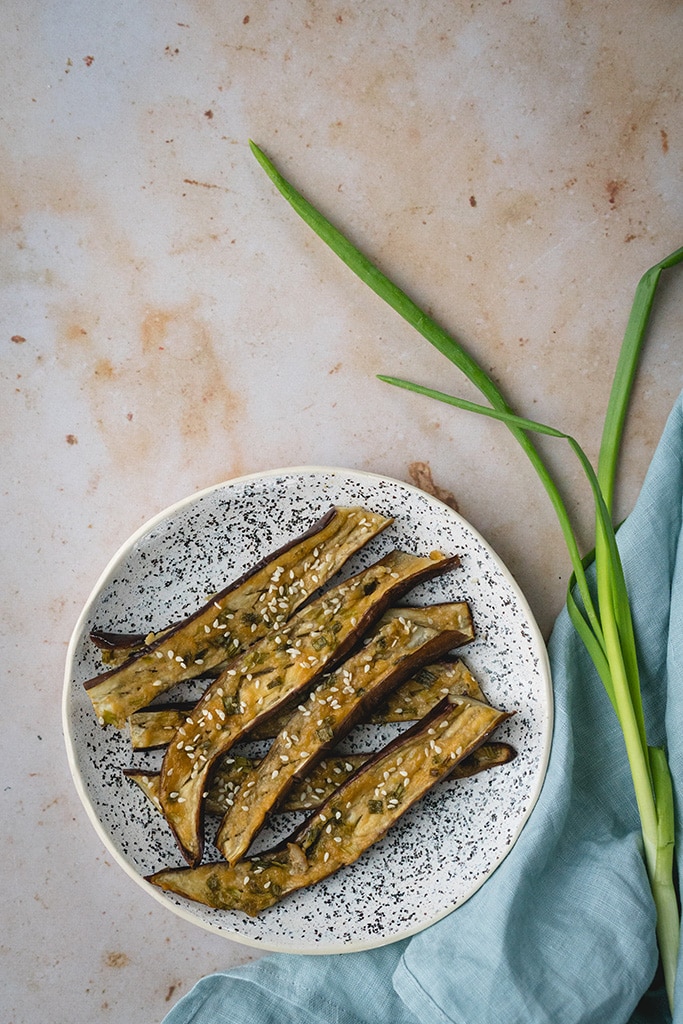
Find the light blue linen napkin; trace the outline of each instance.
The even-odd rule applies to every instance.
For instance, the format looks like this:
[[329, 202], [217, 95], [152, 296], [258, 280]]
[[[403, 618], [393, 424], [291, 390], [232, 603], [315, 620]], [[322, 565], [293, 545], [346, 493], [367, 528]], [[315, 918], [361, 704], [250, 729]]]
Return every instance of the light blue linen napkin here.
[[[641, 1024], [671, 1020], [660, 988], [654, 983], [658, 957], [654, 936], [654, 912], [642, 859], [638, 819], [620, 731], [608, 699], [565, 611], [558, 618], [549, 645], [556, 701], [553, 747], [542, 794], [514, 849], [483, 887], [462, 908], [413, 938], [374, 951], [327, 956], [273, 955], [239, 969], [203, 978], [168, 1014], [163, 1024], [484, 1024]], [[681, 542], [683, 491], [683, 395], [673, 409], [635, 508], [619, 532], [619, 542], [632, 595], [650, 743], [667, 743], [677, 802], [679, 876], [682, 868], [683, 760], [683, 549]], [[674, 1022], [683, 1024], [683, 970], [679, 960], [679, 1000]]]

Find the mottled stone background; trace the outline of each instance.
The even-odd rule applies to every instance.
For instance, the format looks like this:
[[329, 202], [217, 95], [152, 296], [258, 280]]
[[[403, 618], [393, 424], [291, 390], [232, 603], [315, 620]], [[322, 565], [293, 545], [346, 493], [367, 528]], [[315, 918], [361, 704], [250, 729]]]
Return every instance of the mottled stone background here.
[[[351, 276], [286, 207], [249, 153], [248, 138], [258, 141], [291, 179], [483, 362], [521, 412], [572, 432], [595, 458], [608, 392], [635, 285], [642, 272], [682, 243], [681, 49], [683, 6], [663, 0], [438, 2], [426, 0], [355, 4], [271, 0], [131, 3], [10, 0], [4, 5], [0, 162], [2, 377], [4, 707], [2, 872], [15, 900], [4, 907], [0, 1016], [14, 1024], [50, 1020], [155, 1021], [203, 974], [248, 960], [255, 952], [180, 922], [138, 890], [103, 851], [73, 790], [61, 737], [60, 702], [67, 640], [89, 591], [112, 554], [137, 527], [176, 499], [228, 477], [276, 467], [307, 464], [347, 466], [410, 480], [412, 463], [428, 463], [435, 484], [453, 494], [461, 512], [494, 546], [522, 586], [546, 636], [563, 600], [569, 565], [548, 499], [504, 427], [382, 385], [375, 374], [390, 373], [473, 397], [451, 366]], [[628, 424], [618, 500], [620, 517], [630, 510], [666, 417], [683, 384], [681, 277], [675, 270], [663, 282]], [[563, 484], [585, 548], [591, 543], [590, 497], [568, 448], [556, 441], [542, 446]]]

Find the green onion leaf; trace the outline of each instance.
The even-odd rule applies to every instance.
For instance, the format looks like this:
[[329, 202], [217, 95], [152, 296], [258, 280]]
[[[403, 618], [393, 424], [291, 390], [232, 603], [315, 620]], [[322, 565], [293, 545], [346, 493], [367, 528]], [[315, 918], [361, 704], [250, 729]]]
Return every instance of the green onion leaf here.
[[[490, 404], [486, 406], [395, 377], [382, 375], [383, 381], [464, 410], [503, 422], [523, 448], [550, 498], [564, 537], [572, 566], [567, 602], [569, 616], [595, 667], [620, 723], [641, 823], [644, 857], [657, 915], [657, 937], [670, 1007], [674, 1006], [674, 984], [680, 936], [680, 914], [673, 875], [674, 807], [671, 779], [664, 749], [648, 746], [641, 695], [636, 644], [629, 599], [612, 518], [613, 491], [621, 439], [637, 365], [661, 273], [683, 261], [682, 247], [645, 272], [637, 287], [608, 403], [596, 472], [580, 445], [570, 434], [515, 414], [495, 383], [458, 341], [445, 331], [386, 276], [286, 180], [254, 142], [250, 144], [252, 152], [273, 183], [298, 214], [329, 247], [370, 288], [462, 372]], [[595, 549], [582, 558], [572, 522], [554, 479], [529, 435], [537, 433], [567, 442], [578, 459], [592, 491], [595, 516]], [[597, 598], [591, 592], [585, 571], [594, 564]]]

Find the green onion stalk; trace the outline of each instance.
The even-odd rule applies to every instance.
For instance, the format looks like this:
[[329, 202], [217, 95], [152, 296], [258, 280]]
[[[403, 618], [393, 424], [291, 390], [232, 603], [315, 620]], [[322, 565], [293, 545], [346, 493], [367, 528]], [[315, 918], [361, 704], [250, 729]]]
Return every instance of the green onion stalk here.
[[[572, 567], [567, 596], [568, 613], [597, 670], [621, 727], [641, 824], [644, 859], [656, 911], [656, 933], [667, 996], [672, 1012], [680, 932], [680, 914], [674, 879], [674, 804], [672, 783], [665, 749], [648, 745], [642, 702], [636, 646], [631, 610], [613, 520], [614, 482], [625, 418], [658, 282], [663, 271], [683, 261], [682, 247], [648, 270], [637, 285], [608, 403], [596, 471], [577, 440], [567, 433], [516, 414], [492, 379], [462, 346], [419, 307], [292, 186], [254, 143], [250, 143], [254, 156], [286, 200], [317, 235], [368, 286], [464, 374], [489, 404], [476, 403], [396, 377], [380, 375], [380, 380], [462, 409], [503, 422], [524, 450], [550, 498], [566, 543]], [[533, 441], [535, 433], [565, 440], [577, 457], [589, 483], [595, 507], [595, 549], [582, 558], [572, 521], [557, 485]], [[594, 562], [595, 588], [589, 586], [587, 571]]]

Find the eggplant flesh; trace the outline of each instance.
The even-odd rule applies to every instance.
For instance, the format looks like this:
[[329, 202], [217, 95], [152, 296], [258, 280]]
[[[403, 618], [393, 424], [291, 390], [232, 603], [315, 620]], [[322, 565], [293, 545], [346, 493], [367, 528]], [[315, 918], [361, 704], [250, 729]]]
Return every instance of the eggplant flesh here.
[[[460, 660], [441, 666], [429, 666], [415, 676], [412, 682], [401, 685], [373, 717], [371, 721], [416, 721], [446, 693], [446, 687], [460, 693], [466, 692], [480, 699], [485, 699], [475, 680]], [[390, 621], [403, 618], [417, 624], [437, 630], [449, 630], [454, 638], [449, 651], [460, 647], [474, 639], [475, 631], [471, 613], [467, 602], [454, 602], [420, 608], [411, 606], [390, 608], [381, 618], [380, 627]], [[144, 750], [166, 747], [173, 734], [182, 724], [194, 706], [191, 702], [147, 707], [134, 712], [128, 719], [132, 749]], [[249, 735], [253, 739], [272, 739], [285, 726], [293, 708], [284, 708], [282, 712], [254, 728]]]
[[382, 622], [392, 619], [409, 618], [413, 623], [438, 630], [454, 630], [462, 634], [457, 646], [461, 646], [473, 640], [475, 635], [472, 614], [468, 602], [464, 601], [438, 603], [424, 606], [404, 605], [397, 605], [387, 610], [383, 617]]
[[[482, 701], [486, 700], [478, 682], [461, 659], [454, 658], [428, 664], [420, 669], [405, 682], [401, 684], [364, 719], [369, 722], [379, 724], [390, 722], [412, 722], [420, 719], [441, 699], [448, 694], [471, 696]], [[195, 705], [188, 703], [142, 709], [130, 717], [129, 723], [132, 748], [138, 752], [166, 747], [177, 730], [183, 724]], [[284, 712], [270, 718], [249, 732], [249, 740], [272, 740], [287, 724], [292, 712], [290, 707]]]
[[272, 809], [284, 796], [291, 785], [345, 736], [373, 705], [420, 664], [451, 649], [457, 636], [457, 621], [453, 621], [454, 629], [435, 630], [401, 615], [386, 620], [361, 648], [332, 673], [327, 674], [289, 718], [286, 725], [274, 740], [267, 754], [240, 791], [240, 797], [225, 815], [216, 838], [216, 845], [228, 863], [236, 863], [246, 852]]
[[[311, 768], [307, 775], [292, 786], [274, 809], [277, 814], [312, 811], [319, 808], [346, 779], [376, 754], [372, 753], [359, 753], [353, 754], [333, 752]], [[238, 797], [241, 787], [259, 763], [258, 759], [242, 756], [226, 756], [220, 764], [211, 781], [205, 802], [206, 814], [222, 818]], [[464, 779], [489, 769], [509, 763], [516, 755], [515, 749], [508, 743], [492, 741], [480, 746], [455, 767], [450, 779]], [[160, 772], [150, 772], [140, 769], [124, 769], [124, 775], [137, 785], [161, 814], [159, 795]]]
[[459, 557], [434, 553], [428, 558], [394, 550], [374, 564], [324, 593], [300, 610], [278, 630], [274, 630], [239, 655], [210, 686], [171, 741], [162, 763], [160, 797], [164, 814], [188, 863], [194, 866], [200, 862], [203, 846], [201, 832], [202, 794], [215, 761], [260, 721], [280, 709], [287, 701], [313, 684], [315, 678], [342, 660], [395, 599], [420, 582], [459, 566]]
[[146, 879], [159, 888], [221, 910], [237, 910], [254, 917], [293, 892], [316, 883], [352, 863], [382, 837], [408, 808], [442, 779], [449, 776], [459, 763], [486, 740], [509, 714], [467, 697], [446, 698], [428, 715], [354, 773], [289, 838], [275, 848], [231, 866], [225, 862], [208, 864], [192, 868], [165, 868]]
[[[151, 644], [176, 627], [176, 623], [157, 633], [141, 634], [130, 634], [94, 629], [90, 633], [90, 638], [94, 645], [100, 649], [103, 663], [113, 666], [121, 664], [139, 650]], [[461, 644], [473, 639], [473, 624], [470, 610], [467, 602], [437, 604], [415, 609], [398, 607], [387, 612], [386, 617], [396, 617], [412, 611], [414, 620], [438, 629], [447, 618], [452, 623], [452, 616], [457, 603], [461, 615], [460, 626], [463, 636]], [[211, 673], [218, 674], [218, 670], [214, 668]], [[212, 600], [217, 599], [220, 595], [213, 595]], [[206, 675], [212, 674], [207, 670]]]
[[255, 566], [246, 574], [231, 584], [186, 619], [154, 636], [152, 642], [139, 648], [132, 646], [132, 654], [115, 667], [90, 679], [84, 684], [100, 724], [123, 728], [129, 715], [181, 682], [219, 671], [242, 650], [282, 624], [341, 568], [355, 552], [390, 524], [391, 519], [362, 508], [337, 507], [332, 509], [307, 532]]

